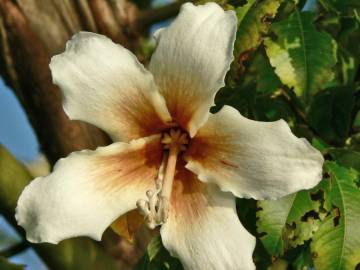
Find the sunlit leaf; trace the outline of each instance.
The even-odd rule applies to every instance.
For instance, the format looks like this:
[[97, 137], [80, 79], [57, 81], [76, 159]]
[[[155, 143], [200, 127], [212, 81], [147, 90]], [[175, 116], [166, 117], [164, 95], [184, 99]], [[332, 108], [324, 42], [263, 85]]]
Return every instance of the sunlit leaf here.
[[340, 55], [339, 60], [341, 67], [341, 69], [342, 81], [344, 85], [348, 85], [353, 83], [355, 78], [357, 65], [358, 65], [357, 61], [354, 57], [349, 54], [345, 52], [342, 52]]
[[293, 89], [297, 95], [303, 97], [305, 101], [309, 101], [312, 95], [324, 87], [324, 84], [332, 80], [333, 76], [331, 69], [336, 64], [336, 44], [329, 34], [317, 31], [313, 23], [315, 15], [309, 12], [299, 12], [297, 10], [286, 19], [280, 22], [272, 24], [271, 29], [276, 36], [276, 39], [268, 38], [265, 41], [266, 51], [271, 63], [280, 79], [284, 84]]
[[16, 208], [17, 200], [24, 187], [29, 183], [32, 177], [23, 165], [18, 162], [1, 144], [0, 147], [0, 212], [5, 213]]
[[147, 250], [147, 252], [149, 256], [149, 260], [152, 261], [159, 253], [163, 247], [162, 246], [161, 237], [159, 236], [153, 238], [148, 245]]
[[258, 47], [262, 40], [262, 35], [267, 33], [268, 29], [270, 25], [267, 21], [269, 18], [273, 18], [276, 14], [282, 0], [267, 0], [263, 1], [253, 0], [249, 0], [245, 5], [237, 8], [236, 12], [238, 19], [238, 27], [237, 38], [235, 44], [235, 52], [236, 56], [240, 56], [240, 58], [244, 58], [246, 53], [254, 50]]
[[297, 242], [290, 243], [293, 236], [289, 235], [289, 226], [299, 226], [302, 222], [306, 223], [309, 220], [304, 216], [311, 211], [317, 211], [319, 207], [319, 202], [311, 200], [310, 191], [301, 191], [297, 193], [289, 195], [278, 200], [270, 201], [259, 201], [258, 206], [262, 209], [257, 212], [258, 220], [257, 225], [259, 234], [265, 234], [260, 238], [268, 252], [272, 255], [278, 255], [283, 254], [287, 247], [291, 245], [294, 246], [301, 244], [306, 240], [308, 240], [312, 235], [309, 231], [305, 231], [298, 230], [296, 233]]
[[330, 214], [320, 226], [313, 238], [311, 249], [313, 253], [315, 266], [316, 270], [326, 270], [355, 269], [356, 264], [360, 264], [360, 191], [355, 184], [359, 174], [356, 171], [345, 168], [338, 165], [334, 162], [327, 162], [325, 167], [327, 172], [330, 176], [331, 188], [329, 193], [328, 200], [337, 208]]
[[236, 13], [238, 20], [238, 29], [234, 46], [234, 54], [235, 60], [232, 65], [231, 72], [233, 78], [238, 79], [239, 74], [243, 73], [245, 68], [243, 62], [249, 59], [251, 54], [256, 50], [263, 40], [263, 36], [268, 32], [270, 24], [269, 20], [275, 16], [282, 0], [267, 0], [263, 1], [255, 0], [248, 0], [246, 4], [236, 8]]

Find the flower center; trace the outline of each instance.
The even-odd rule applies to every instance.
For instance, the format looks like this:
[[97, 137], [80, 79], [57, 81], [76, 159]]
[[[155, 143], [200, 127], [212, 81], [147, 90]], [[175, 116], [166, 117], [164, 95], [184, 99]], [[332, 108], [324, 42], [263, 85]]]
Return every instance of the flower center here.
[[156, 226], [164, 224], [167, 220], [169, 211], [171, 194], [175, 173], [177, 160], [180, 152], [186, 150], [186, 147], [189, 142], [188, 135], [179, 129], [171, 129], [170, 131], [163, 134], [162, 142], [164, 150], [163, 160], [161, 164], [156, 182], [156, 191], [150, 190], [146, 191], [147, 200], [137, 200], [137, 206], [141, 214], [144, 215], [146, 224], [150, 229], [154, 229]]

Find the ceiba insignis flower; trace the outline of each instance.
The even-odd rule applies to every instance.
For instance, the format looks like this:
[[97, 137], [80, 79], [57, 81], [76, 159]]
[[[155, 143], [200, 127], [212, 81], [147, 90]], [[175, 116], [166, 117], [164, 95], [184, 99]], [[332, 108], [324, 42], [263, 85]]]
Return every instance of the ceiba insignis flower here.
[[50, 65], [54, 82], [62, 89], [64, 98], [64, 109], [70, 118], [86, 121], [106, 131], [115, 142], [111, 145], [98, 148], [94, 151], [87, 150], [76, 152], [58, 161], [50, 175], [34, 179], [25, 189], [19, 198], [16, 214], [17, 222], [26, 229], [28, 241], [57, 243], [63, 239], [79, 236], [87, 236], [100, 240], [105, 229], [120, 217], [137, 208], [145, 217], [144, 221], [151, 229], [159, 225], [163, 243], [172, 254], [180, 259], [186, 269], [225, 269], [255, 269], [252, 257], [256, 239], [246, 231], [238, 219], [235, 207], [235, 197], [262, 199], [275, 199], [299, 190], [313, 188], [321, 179], [323, 157], [306, 140], [295, 137], [285, 121], [259, 122], [246, 119], [233, 108], [226, 106], [216, 114], [209, 113], [216, 93], [224, 84], [224, 78], [233, 59], [233, 47], [237, 25], [237, 20], [234, 11], [223, 11], [217, 4], [211, 3], [198, 7], [188, 3], [183, 5], [178, 16], [170, 26], [156, 33], [157, 46], [147, 70], [140, 64], [132, 53], [101, 35], [85, 32], [78, 33], [67, 43], [65, 52], [52, 58]]

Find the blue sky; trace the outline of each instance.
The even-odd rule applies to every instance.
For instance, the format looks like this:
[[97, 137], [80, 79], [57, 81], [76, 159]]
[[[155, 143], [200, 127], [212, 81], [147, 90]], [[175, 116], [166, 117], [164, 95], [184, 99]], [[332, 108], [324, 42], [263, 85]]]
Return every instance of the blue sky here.
[[5, 146], [8, 150], [20, 160], [25, 161], [29, 161], [33, 159], [37, 156], [39, 149], [34, 133], [28, 121], [26, 116], [13, 92], [5, 86], [4, 82], [0, 78], [0, 121], [1, 125], [0, 134], [0, 143]]
[[[4, 146], [19, 160], [27, 162], [33, 160], [37, 157], [39, 150], [39, 146], [32, 128], [29, 123], [25, 114], [17, 99], [9, 88], [6, 87], [2, 79], [0, 77], [0, 121], [1, 125], [0, 134], [0, 143]], [[14, 263], [23, 264], [27, 264], [26, 270], [47, 270], [46, 266], [41, 261], [33, 250], [29, 248], [11, 258]], [[9, 224], [5, 220], [1, 215], [0, 218], [0, 251], [10, 247], [10, 246], [19, 242], [21, 238]]]

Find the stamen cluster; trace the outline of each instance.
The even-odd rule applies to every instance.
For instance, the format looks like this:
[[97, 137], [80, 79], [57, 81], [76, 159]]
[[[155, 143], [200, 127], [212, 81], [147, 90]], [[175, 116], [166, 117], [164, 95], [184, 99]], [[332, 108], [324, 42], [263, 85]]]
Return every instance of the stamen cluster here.
[[169, 199], [170, 201], [171, 194], [175, 173], [177, 158], [180, 152], [186, 150], [189, 142], [187, 133], [183, 132], [179, 129], [171, 129], [168, 133], [164, 133], [161, 141], [164, 146], [164, 154], [162, 163], [159, 169], [159, 173], [157, 179], [155, 180], [156, 190], [149, 190], [146, 192], [147, 200], [141, 199], [137, 201], [137, 206], [140, 212], [145, 218], [145, 222], [150, 229], [154, 229], [156, 226], [164, 224], [167, 220], [170, 206]]

